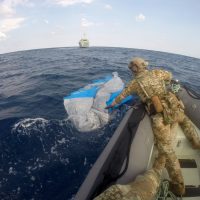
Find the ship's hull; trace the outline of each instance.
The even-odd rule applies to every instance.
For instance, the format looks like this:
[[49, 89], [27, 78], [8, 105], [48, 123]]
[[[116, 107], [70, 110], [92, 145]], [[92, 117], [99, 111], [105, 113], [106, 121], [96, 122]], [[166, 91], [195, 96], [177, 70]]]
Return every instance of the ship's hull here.
[[89, 41], [86, 39], [81, 39], [79, 42], [79, 47], [82, 48], [88, 48], [89, 46]]

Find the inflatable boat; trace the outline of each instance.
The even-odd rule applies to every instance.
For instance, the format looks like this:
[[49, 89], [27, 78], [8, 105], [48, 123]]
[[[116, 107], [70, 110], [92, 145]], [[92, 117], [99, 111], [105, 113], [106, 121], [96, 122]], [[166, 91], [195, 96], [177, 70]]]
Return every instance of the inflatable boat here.
[[[94, 198], [111, 185], [116, 183], [121, 184], [126, 184], [135, 179], [137, 175], [144, 173], [147, 169], [151, 168], [156, 152], [156, 148], [154, 145], [154, 139], [149, 116], [146, 113], [143, 104], [139, 104], [133, 106], [125, 115], [109, 142], [91, 169], [88, 174], [75, 197], [75, 200], [90, 200]], [[185, 200], [200, 200], [200, 150], [196, 150], [192, 149], [191, 145], [184, 135], [178, 124], [177, 126], [173, 127], [172, 132], [174, 136], [174, 149], [179, 160], [186, 187], [186, 192], [182, 199]], [[185, 112], [192, 121], [200, 136], [200, 96], [193, 91], [182, 86], [178, 93], [179, 98], [182, 100], [185, 106]], [[168, 179], [167, 173], [164, 169], [162, 177], [163, 180]]]

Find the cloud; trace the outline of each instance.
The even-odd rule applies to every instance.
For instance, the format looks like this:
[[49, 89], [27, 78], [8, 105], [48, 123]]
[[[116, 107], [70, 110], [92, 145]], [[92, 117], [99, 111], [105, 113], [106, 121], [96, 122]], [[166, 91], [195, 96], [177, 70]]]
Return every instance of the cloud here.
[[13, 8], [5, 4], [6, 5], [2, 4], [0, 6], [0, 15], [6, 16], [10, 16], [14, 14], [15, 12]]
[[26, 18], [10, 18], [2, 20], [0, 22], [0, 40], [8, 38], [7, 37], [7, 33], [11, 31], [20, 27], [22, 23], [25, 19]]
[[141, 13], [135, 17], [135, 18], [137, 22], [142, 22], [146, 20], [146, 17]]
[[6, 33], [12, 30], [19, 28], [24, 20], [26, 19], [24, 18], [9, 18], [5, 19], [1, 21], [0, 22], [0, 32], [2, 33]]
[[93, 2], [95, 0], [53, 0], [54, 2], [55, 3], [62, 6], [66, 7], [67, 6], [78, 4], [82, 3], [89, 4]]
[[6, 4], [11, 6], [14, 7], [18, 5], [24, 5], [29, 6], [34, 4], [28, 0], [3, 0], [3, 4]]
[[0, 41], [6, 38], [7, 37], [5, 33], [1, 32], [0, 33]]
[[3, 0], [0, 4], [0, 15], [4, 17], [9, 17], [14, 15], [15, 13], [16, 15], [16, 9], [15, 11], [16, 6], [20, 5], [27, 6], [33, 6], [33, 3], [31, 3], [27, 0]]
[[81, 18], [81, 27], [89, 27], [95, 25], [94, 23], [89, 21], [85, 18]]
[[112, 10], [112, 6], [108, 4], [106, 4], [105, 7], [105, 9], [110, 10]]
[[33, 6], [33, 3], [29, 3], [31, 2], [28, 0], [2, 0], [0, 4], [0, 18], [1, 16], [0, 24], [0, 40], [7, 38], [7, 34], [11, 31], [20, 27], [24, 21], [26, 19], [23, 17], [19, 17], [17, 16], [16, 7], [20, 5], [23, 6]]

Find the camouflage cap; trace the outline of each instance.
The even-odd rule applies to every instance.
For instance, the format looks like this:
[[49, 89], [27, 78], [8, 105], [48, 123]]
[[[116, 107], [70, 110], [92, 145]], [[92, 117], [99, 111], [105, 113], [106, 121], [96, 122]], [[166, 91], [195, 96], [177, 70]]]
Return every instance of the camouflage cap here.
[[139, 69], [144, 69], [148, 66], [148, 62], [143, 59], [139, 57], [135, 57], [135, 59], [134, 57], [130, 63], [129, 62], [129, 66], [130, 70], [133, 66], [135, 66]]

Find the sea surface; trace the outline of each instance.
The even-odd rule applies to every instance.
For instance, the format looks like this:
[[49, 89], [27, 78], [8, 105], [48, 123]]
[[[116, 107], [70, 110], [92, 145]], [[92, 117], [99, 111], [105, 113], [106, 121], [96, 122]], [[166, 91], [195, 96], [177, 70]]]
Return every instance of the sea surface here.
[[175, 79], [179, 79], [183, 83], [200, 93], [200, 59], [173, 54], [153, 51], [123, 48], [116, 48], [93, 47], [84, 49], [76, 48], [61, 48], [43, 49], [24, 51], [5, 54], [0, 54], [0, 200], [68, 200], [72, 199], [92, 166], [116, 129], [119, 122], [122, 118], [124, 113], [119, 111], [114, 119], [107, 125], [101, 129], [91, 132], [82, 133], [77, 131], [69, 121], [63, 103], [63, 97], [76, 90], [88, 84], [93, 80], [101, 78], [115, 71], [117, 71], [122, 79], [127, 83], [132, 77], [127, 67], [128, 63], [132, 57], [141, 56], [150, 62], [150, 68], [161, 68], [169, 70], [173, 73]]

